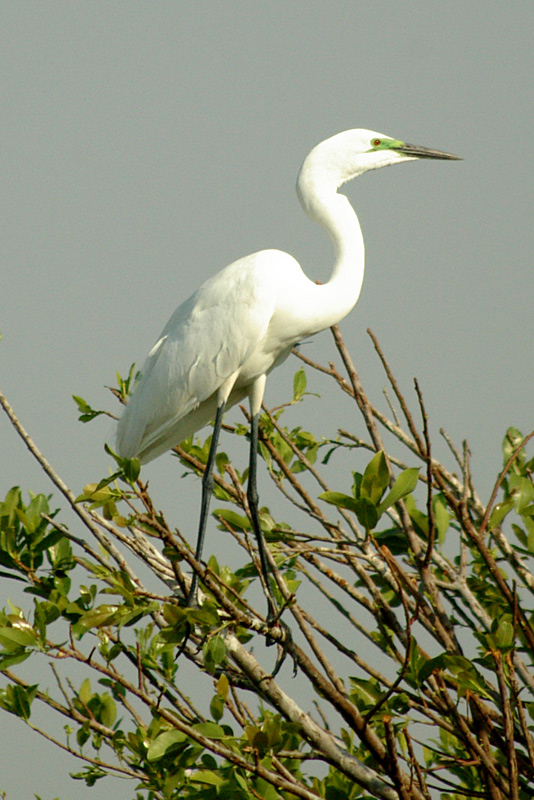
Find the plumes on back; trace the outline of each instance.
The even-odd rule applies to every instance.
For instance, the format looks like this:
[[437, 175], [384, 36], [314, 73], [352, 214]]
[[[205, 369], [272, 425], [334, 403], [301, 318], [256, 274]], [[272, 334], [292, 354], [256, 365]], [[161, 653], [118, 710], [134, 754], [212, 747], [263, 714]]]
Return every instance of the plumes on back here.
[[247, 396], [249, 386], [258, 376], [270, 370], [281, 355], [286, 356], [297, 339], [274, 334], [272, 323], [281, 284], [272, 278], [299, 272], [301, 279], [305, 277], [292, 257], [278, 251], [263, 251], [234, 262], [209, 280], [174, 312], [148, 356], [117, 428], [117, 451], [123, 457], [138, 457], [146, 463], [176, 445], [210, 422], [215, 417], [218, 387], [237, 371], [236, 381], [226, 405], [230, 406]]

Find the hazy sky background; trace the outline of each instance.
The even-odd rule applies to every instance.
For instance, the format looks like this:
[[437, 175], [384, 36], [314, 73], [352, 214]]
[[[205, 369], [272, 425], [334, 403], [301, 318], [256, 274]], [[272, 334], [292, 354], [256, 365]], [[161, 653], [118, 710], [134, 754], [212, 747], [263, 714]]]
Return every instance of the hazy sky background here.
[[[385, 383], [365, 330], [372, 327], [407, 393], [416, 374], [423, 389], [434, 435], [442, 424], [458, 444], [467, 435], [473, 454], [473, 472], [486, 500], [500, 462], [500, 442], [508, 425], [532, 430], [532, 252], [534, 248], [532, 124], [533, 4], [470, 0], [282, 2], [30, 2], [19, 0], [0, 5], [2, 27], [1, 206], [0, 386], [41, 449], [75, 491], [107, 473], [108, 461], [101, 446], [112, 430], [106, 421], [80, 426], [71, 394], [79, 394], [96, 406], [114, 407], [106, 388], [135, 360], [141, 362], [175, 306], [215, 271], [242, 255], [271, 246], [292, 252], [311, 278], [326, 280], [333, 255], [326, 235], [303, 216], [294, 193], [295, 176], [306, 153], [319, 141], [348, 127], [368, 127], [406, 141], [458, 153], [466, 161], [412, 163], [368, 175], [346, 189], [360, 217], [367, 248], [367, 271], [360, 302], [341, 326], [364, 384], [375, 397]], [[81, 768], [4, 715], [1, 719], [0, 785], [9, 800], [96, 797], [102, 792], [130, 800], [134, 785], [116, 782], [88, 790], [67, 775]], [[48, 493], [51, 488], [4, 418], [0, 417], [0, 496], [13, 485]], [[183, 470], [166, 456], [145, 470], [158, 501], [172, 520], [187, 497], [192, 531], [198, 508], [196, 493], [176, 480]], [[364, 432], [351, 406], [328, 419], [329, 398], [310, 400], [303, 410], [307, 425], [332, 436], [340, 423]], [[270, 378], [265, 401], [272, 406], [289, 398], [296, 362], [288, 363]], [[306, 346], [306, 354], [325, 361], [335, 357], [331, 335], [323, 333]], [[12, 584], [3, 582], [2, 603], [16, 594]], [[336, 476], [334, 463], [328, 479], [335, 489]], [[324, 388], [310, 375], [311, 390]]]

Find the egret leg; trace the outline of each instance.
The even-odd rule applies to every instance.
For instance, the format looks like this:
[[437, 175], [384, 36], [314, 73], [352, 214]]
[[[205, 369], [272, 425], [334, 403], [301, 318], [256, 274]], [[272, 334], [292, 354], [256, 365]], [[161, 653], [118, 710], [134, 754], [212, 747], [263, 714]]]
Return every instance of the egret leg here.
[[[213, 473], [214, 469], [219, 437], [225, 408], [224, 402], [217, 409], [211, 443], [207, 462], [202, 481], [202, 490], [201, 509], [197, 542], [195, 557], [197, 561], [201, 560], [204, 542], [210, 502], [214, 483]], [[198, 574], [194, 572], [188, 597], [188, 606], [192, 607], [198, 605]]]
[[260, 523], [258, 509], [257, 472], [257, 456], [259, 433], [259, 413], [255, 413], [251, 418], [250, 443], [250, 454], [247, 496], [253, 529], [257, 544], [260, 560], [261, 569], [268, 605], [268, 622], [273, 622], [278, 616], [276, 604], [271, 592], [269, 580], [270, 571], [266, 553], [266, 547]]

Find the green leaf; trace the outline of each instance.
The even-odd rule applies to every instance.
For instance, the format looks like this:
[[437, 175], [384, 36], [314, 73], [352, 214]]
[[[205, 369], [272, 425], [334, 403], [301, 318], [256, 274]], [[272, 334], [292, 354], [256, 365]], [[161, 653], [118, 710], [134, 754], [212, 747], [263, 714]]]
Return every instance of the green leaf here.
[[378, 510], [375, 504], [368, 498], [363, 496], [357, 501], [356, 508], [356, 514], [359, 522], [365, 529], [367, 531], [373, 530], [376, 526], [378, 521]]
[[371, 499], [363, 495], [357, 499], [341, 493], [328, 491], [319, 495], [319, 498], [335, 506], [349, 510], [356, 514], [359, 522], [366, 530], [370, 530], [374, 529], [378, 521], [378, 511], [376, 506]]
[[141, 377], [141, 373], [139, 372], [134, 375], [135, 365], [135, 361], [131, 366], [127, 377], [123, 379], [119, 372], [116, 373], [117, 386], [121, 397], [124, 398], [129, 394], [132, 381], [137, 381]]
[[26, 509], [27, 524], [26, 527], [28, 534], [35, 534], [39, 528], [43, 528], [43, 520], [42, 515], [43, 513], [48, 515], [50, 510], [49, 508], [48, 499], [43, 494], [39, 494], [33, 497]]
[[529, 478], [512, 474], [509, 479], [509, 487], [510, 493], [513, 498], [515, 507], [518, 513], [521, 514], [525, 512], [534, 499], [534, 486]]
[[133, 485], [139, 476], [141, 465], [139, 459], [134, 457], [130, 459], [121, 457], [107, 444], [105, 444], [104, 448], [107, 454], [113, 458], [119, 467], [120, 472], [116, 475], [115, 474], [109, 478], [102, 481], [98, 484], [98, 488], [107, 484], [114, 480], [117, 476], [126, 481], [128, 484]]
[[[503, 464], [506, 464], [515, 451], [520, 445], [524, 438], [523, 434], [516, 427], [509, 427], [507, 431], [502, 444], [503, 460]], [[521, 473], [521, 467], [524, 461], [525, 450], [520, 450], [512, 467], [513, 472]]]
[[224, 702], [223, 698], [219, 694], [215, 694], [212, 699], [210, 703], [210, 712], [213, 719], [217, 722], [219, 722], [223, 715], [224, 711]]
[[12, 527], [15, 521], [16, 515], [16, 509], [22, 506], [22, 498], [20, 488], [16, 486], [10, 489], [7, 493], [4, 501], [0, 505], [0, 518], [7, 518], [7, 523], [9, 527]]
[[0, 577], [3, 577], [8, 578], [11, 580], [15, 580], [20, 581], [25, 583], [27, 582], [25, 578], [0, 570]]
[[107, 727], [110, 728], [115, 721], [117, 712], [116, 705], [112, 697], [107, 693], [100, 695], [100, 708], [98, 717], [100, 722]]
[[108, 772], [98, 767], [91, 766], [79, 773], [70, 773], [70, 777], [76, 780], [83, 780], [88, 787], [91, 787], [95, 785], [96, 781], [107, 776]]
[[116, 605], [109, 605], [103, 604], [83, 615], [80, 621], [84, 628], [99, 627], [113, 623], [120, 616], [121, 608], [123, 607]]
[[64, 572], [71, 570], [74, 566], [71, 543], [66, 537], [60, 537], [55, 543], [49, 545], [47, 553], [49, 562], [56, 572], [57, 571], [61, 570]]
[[514, 503], [511, 498], [495, 505], [490, 515], [488, 525], [488, 530], [491, 530], [501, 525], [504, 519], [514, 506]]
[[513, 624], [511, 623], [509, 619], [501, 619], [494, 630], [492, 625], [492, 632], [486, 636], [489, 648], [490, 647], [497, 650], [508, 650], [513, 646], [515, 637]]
[[400, 473], [389, 492], [380, 504], [378, 508], [379, 516], [383, 514], [385, 510], [389, 508], [402, 498], [414, 491], [418, 481], [419, 475], [419, 468], [409, 468]]
[[265, 756], [269, 749], [269, 742], [267, 734], [260, 730], [254, 735], [252, 742], [252, 746], [257, 750], [261, 759]]
[[26, 651], [16, 650], [13, 654], [7, 655], [6, 654], [0, 655], [0, 670], [5, 670], [23, 662], [30, 657], [31, 654], [30, 651]]
[[491, 697], [487, 689], [485, 680], [475, 667], [471, 661], [463, 656], [455, 655], [447, 653], [444, 653], [434, 658], [428, 660], [421, 668], [417, 677], [420, 683], [427, 679], [435, 669], [439, 669], [448, 670], [450, 674], [455, 677], [460, 696], [464, 696], [466, 692], [473, 692], [487, 698]]
[[224, 700], [225, 700], [228, 694], [230, 686], [229, 681], [227, 677], [224, 673], [221, 673], [216, 685], [216, 690], [218, 695]]
[[203, 653], [206, 669], [213, 674], [215, 667], [216, 667], [225, 661], [227, 653], [226, 645], [222, 636], [217, 635], [210, 638], [203, 646]]
[[200, 770], [193, 773], [190, 778], [191, 781], [218, 787], [224, 784], [225, 780], [222, 776], [213, 771], [209, 770]]
[[434, 520], [439, 544], [442, 545], [445, 539], [446, 534], [449, 527], [452, 515], [448, 510], [444, 498], [440, 495], [436, 495], [433, 499]]
[[293, 381], [293, 402], [296, 402], [301, 399], [306, 389], [307, 383], [306, 375], [304, 369], [302, 368], [295, 373]]
[[356, 513], [358, 501], [352, 497], [338, 492], [327, 491], [319, 495], [319, 499], [321, 499], [328, 503], [338, 507], [344, 508]]
[[84, 399], [76, 395], [72, 395], [80, 413], [79, 421], [84, 423], [88, 422], [92, 420], [100, 415], [107, 413], [102, 410], [96, 410], [91, 407]]
[[220, 475], [224, 475], [227, 466], [231, 463], [228, 455], [224, 452], [218, 452], [216, 455], [216, 467]]
[[165, 621], [171, 626], [181, 624], [187, 619], [186, 610], [172, 603], [167, 603], [163, 606], [162, 611]]
[[36, 646], [37, 642], [37, 637], [32, 628], [2, 627], [0, 630], [0, 642], [8, 651], [18, 648], [16, 647]]
[[169, 751], [184, 743], [187, 739], [186, 734], [180, 731], [173, 729], [160, 734], [156, 738], [149, 746], [147, 754], [147, 760], [151, 762], [159, 760]]
[[[385, 545], [393, 555], [405, 554], [409, 551], [409, 546], [405, 531], [399, 527], [393, 527], [374, 533], [376, 540], [379, 545]], [[397, 595], [395, 591], [393, 595]]]
[[360, 709], [374, 706], [383, 695], [384, 693], [380, 686], [376, 680], [361, 679], [351, 676], [349, 678], [352, 690], [351, 695]]
[[234, 530], [243, 531], [251, 531], [251, 523], [247, 516], [242, 516], [229, 509], [216, 509], [214, 512], [214, 516], [223, 520], [229, 524]]
[[123, 474], [126, 481], [130, 484], [134, 484], [137, 480], [139, 476], [141, 469], [141, 461], [137, 458], [130, 459], [124, 459], [122, 465]]
[[98, 484], [94, 483], [86, 484], [83, 488], [83, 492], [76, 498], [75, 502], [81, 502], [85, 501], [97, 504], [105, 503], [116, 498], [118, 495], [117, 491], [108, 485], [109, 481], [106, 479]]
[[389, 482], [389, 473], [386, 460], [383, 451], [379, 451], [372, 459], [367, 466], [363, 475], [360, 488], [360, 497], [367, 497], [374, 505], [378, 504]]
[[27, 687], [23, 687], [18, 685], [8, 685], [5, 690], [0, 690], [0, 707], [13, 714], [25, 720], [29, 720], [31, 713], [31, 705], [36, 693], [37, 685]]
[[81, 684], [77, 694], [80, 701], [86, 707], [90, 701], [93, 694], [91, 688], [90, 681], [87, 677]]
[[194, 730], [201, 734], [203, 736], [210, 739], [221, 740], [228, 737], [228, 734], [222, 726], [212, 722], [205, 722], [201, 723], [198, 723], [193, 726]]

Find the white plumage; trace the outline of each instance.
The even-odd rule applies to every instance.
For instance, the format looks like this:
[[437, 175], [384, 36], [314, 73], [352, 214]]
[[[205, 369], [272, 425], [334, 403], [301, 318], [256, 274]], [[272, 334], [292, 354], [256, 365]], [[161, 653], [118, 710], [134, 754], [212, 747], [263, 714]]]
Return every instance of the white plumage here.
[[299, 280], [306, 279], [296, 261], [290, 256], [278, 251], [263, 251], [234, 262], [209, 280], [175, 311], [141, 369], [141, 377], [119, 423], [117, 441], [119, 454], [126, 457], [138, 456], [143, 461], [149, 461], [182, 441], [215, 417], [218, 391], [235, 375], [235, 381], [226, 402], [227, 407], [241, 400], [258, 377], [265, 374], [286, 357], [300, 333], [285, 315], [276, 314], [292, 291], [297, 298]]
[[337, 256], [330, 281], [321, 287], [310, 281], [290, 255], [277, 250], [266, 250], [250, 255], [231, 264], [210, 279], [175, 311], [141, 369], [141, 377], [119, 423], [117, 434], [117, 448], [120, 455], [149, 461], [179, 443], [212, 420], [222, 399], [228, 408], [251, 393], [256, 381], [284, 360], [296, 342], [341, 320], [353, 307], [360, 294], [364, 268], [364, 245], [358, 220], [346, 197], [337, 193], [339, 186], [368, 170], [420, 157], [455, 158], [449, 154], [410, 146], [377, 133], [361, 129], [343, 132], [319, 144], [307, 157], [299, 173], [296, 192], [306, 213], [325, 228], [333, 241]]
[[[335, 259], [330, 280], [321, 286], [310, 280], [293, 257], [278, 250], [265, 250], [235, 261], [206, 282], [174, 312], [146, 361], [118, 425], [116, 446], [120, 456], [148, 462], [176, 445], [212, 420], [216, 420], [204, 482], [197, 554], [200, 558], [212, 483], [212, 472], [223, 410], [249, 396], [252, 421], [248, 499], [265, 575], [267, 565], [257, 511], [257, 494], [255, 485], [258, 420], [267, 374], [284, 360], [297, 342], [340, 321], [354, 306], [360, 294], [364, 271], [364, 243], [358, 219], [347, 198], [337, 190], [344, 183], [369, 170], [418, 158], [456, 159], [450, 154], [410, 145], [375, 132], [359, 129], [339, 133], [316, 146], [304, 161], [297, 180], [297, 195], [306, 214], [325, 228], [334, 245]], [[275, 617], [274, 603], [269, 596], [269, 617]], [[190, 598], [193, 603], [197, 585], [194, 577]]]

